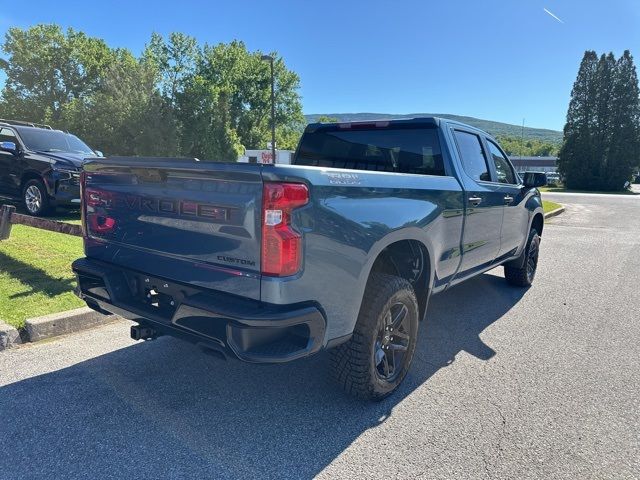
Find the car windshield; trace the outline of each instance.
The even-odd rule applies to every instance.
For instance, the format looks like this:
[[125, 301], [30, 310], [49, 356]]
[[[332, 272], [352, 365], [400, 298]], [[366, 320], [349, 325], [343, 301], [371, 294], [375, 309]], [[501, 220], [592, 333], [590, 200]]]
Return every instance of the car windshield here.
[[27, 148], [34, 151], [53, 152], [68, 152], [93, 155], [94, 153], [91, 148], [74, 135], [56, 130], [52, 130], [24, 127], [18, 129], [19, 133]]

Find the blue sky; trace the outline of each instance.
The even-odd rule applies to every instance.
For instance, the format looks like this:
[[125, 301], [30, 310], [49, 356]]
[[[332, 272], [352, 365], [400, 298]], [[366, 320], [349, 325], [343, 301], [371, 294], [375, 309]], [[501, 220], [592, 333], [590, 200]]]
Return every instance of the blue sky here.
[[[304, 113], [339, 112], [361, 112], [406, 113], [419, 112], [450, 113], [520, 124], [525, 117], [527, 126], [562, 129], [570, 92], [584, 49], [618, 54], [627, 48], [640, 60], [640, 0], [578, 0], [358, 1], [189, 1], [146, 0], [140, 1], [68, 1], [0, 0], [0, 34], [13, 25], [24, 28], [37, 23], [56, 23], [84, 31], [90, 35], [104, 38], [110, 46], [126, 47], [139, 54], [153, 31], [164, 34], [177, 30], [194, 36], [201, 42], [215, 43], [241, 39], [253, 50], [277, 51], [301, 78]], [[561, 21], [544, 12], [545, 8]]]

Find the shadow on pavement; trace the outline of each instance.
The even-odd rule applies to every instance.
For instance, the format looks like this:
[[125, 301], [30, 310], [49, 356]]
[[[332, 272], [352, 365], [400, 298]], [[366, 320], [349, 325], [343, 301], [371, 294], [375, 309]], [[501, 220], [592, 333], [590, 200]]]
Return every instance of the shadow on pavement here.
[[431, 299], [427, 321], [421, 324], [418, 347], [411, 371], [398, 392], [381, 403], [360, 403], [341, 392], [329, 379], [327, 354], [285, 365], [259, 366], [215, 359], [186, 343], [170, 338], [138, 344], [54, 372], [11, 384], [0, 389], [0, 449], [6, 453], [2, 474], [12, 478], [39, 476], [144, 478], [193, 477], [251, 478], [309, 478], [320, 472], [365, 431], [380, 424], [393, 413], [393, 407], [419, 387], [423, 386], [435, 372], [455, 361], [456, 354], [465, 351], [485, 361], [496, 353], [479, 339], [480, 333], [516, 304], [526, 291], [509, 288], [501, 277], [486, 274]]

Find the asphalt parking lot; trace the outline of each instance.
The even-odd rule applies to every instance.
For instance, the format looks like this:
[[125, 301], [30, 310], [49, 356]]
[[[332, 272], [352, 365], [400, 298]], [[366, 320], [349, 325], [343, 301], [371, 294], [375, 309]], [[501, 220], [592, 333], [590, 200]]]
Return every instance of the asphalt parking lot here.
[[364, 404], [343, 394], [328, 378], [326, 354], [283, 366], [255, 366], [214, 358], [177, 339], [165, 338], [140, 344], [128, 340], [128, 323], [122, 321], [75, 335], [0, 353], [0, 478], [310, 478], [384, 477], [417, 478], [640, 478], [640, 197], [567, 194], [544, 194], [547, 199], [566, 204], [567, 212], [547, 222], [543, 236], [540, 264], [535, 284], [529, 291], [507, 287], [500, 268], [433, 298], [420, 337], [412, 370], [398, 393], [379, 404]]

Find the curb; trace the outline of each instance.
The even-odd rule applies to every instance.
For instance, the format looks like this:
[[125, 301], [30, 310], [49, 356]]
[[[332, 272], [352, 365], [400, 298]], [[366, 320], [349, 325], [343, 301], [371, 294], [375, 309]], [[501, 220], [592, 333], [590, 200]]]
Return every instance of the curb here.
[[0, 320], [0, 351], [14, 346], [22, 343], [21, 338], [17, 329], [12, 326], [5, 323]]
[[87, 307], [81, 307], [81, 308], [34, 318], [27, 319], [25, 323], [25, 330], [28, 341], [34, 342], [61, 335], [75, 332], [111, 322], [119, 318], [117, 315], [105, 315], [97, 312]]
[[544, 214], [544, 218], [546, 219], [554, 217], [558, 215], [559, 215], [565, 211], [565, 207], [561, 207], [551, 211]]

